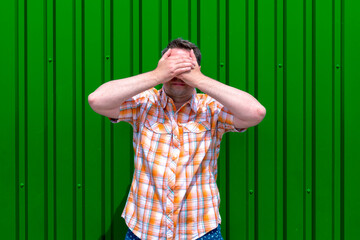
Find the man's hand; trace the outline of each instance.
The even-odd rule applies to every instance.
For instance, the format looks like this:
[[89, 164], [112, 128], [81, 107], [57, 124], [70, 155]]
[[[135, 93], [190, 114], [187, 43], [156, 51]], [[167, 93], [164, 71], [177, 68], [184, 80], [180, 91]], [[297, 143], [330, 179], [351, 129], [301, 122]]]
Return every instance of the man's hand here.
[[164, 83], [183, 73], [191, 71], [195, 66], [195, 64], [192, 58], [173, 56], [171, 56], [171, 49], [169, 49], [162, 57], [159, 61], [158, 64], [157, 68], [153, 71], [156, 77], [160, 83]]
[[198, 64], [196, 58], [196, 57], [192, 49], [191, 48], [190, 54], [191, 58], [195, 65], [191, 71], [188, 71], [178, 75], [177, 78], [181, 79], [182, 80], [187, 84], [193, 87], [195, 87], [194, 82], [196, 79], [200, 78], [202, 74], [200, 68], [201, 68]]

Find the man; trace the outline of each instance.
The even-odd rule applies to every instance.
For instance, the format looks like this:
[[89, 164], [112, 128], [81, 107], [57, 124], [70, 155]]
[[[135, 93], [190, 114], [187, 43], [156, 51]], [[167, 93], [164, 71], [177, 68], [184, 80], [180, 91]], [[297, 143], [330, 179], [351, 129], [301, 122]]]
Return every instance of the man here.
[[[217, 172], [217, 161], [221, 138], [225, 132], [244, 132], [247, 128], [260, 124], [266, 113], [265, 108], [250, 94], [221, 83], [202, 74], [200, 70], [201, 53], [195, 44], [182, 39], [174, 39], [164, 50], [155, 70], [135, 76], [105, 83], [88, 96], [89, 103], [94, 111], [109, 118], [114, 123], [121, 121], [129, 122], [133, 127], [133, 139], [135, 154], [135, 170], [131, 187], [122, 216], [129, 228], [126, 238], [131, 239], [222, 239], [220, 231], [221, 218], [219, 213], [220, 199], [218, 188], [216, 184]], [[163, 83], [162, 89], [158, 91], [153, 87]], [[206, 94], [197, 94], [195, 88], [199, 89]]]

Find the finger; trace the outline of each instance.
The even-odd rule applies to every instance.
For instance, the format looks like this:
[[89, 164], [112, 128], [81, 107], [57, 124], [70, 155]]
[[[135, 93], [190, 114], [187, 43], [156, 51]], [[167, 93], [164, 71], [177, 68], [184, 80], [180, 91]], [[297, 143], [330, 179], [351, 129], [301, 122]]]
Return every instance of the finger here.
[[189, 67], [193, 69], [195, 66], [193, 63], [194, 62], [182, 62], [177, 64], [176, 63], [176, 67], [177, 69], [182, 68], [184, 68]]
[[176, 56], [172, 56], [168, 57], [169, 59], [170, 60], [175, 60], [190, 61], [188, 60], [192, 61], [192, 58], [190, 57]]
[[174, 74], [177, 75], [187, 72], [191, 71], [191, 67], [183, 67], [185, 68], [180, 68], [175, 71]]
[[190, 55], [192, 59], [192, 60], [196, 62], [196, 66], [197, 64], [197, 60], [195, 55], [193, 49], [191, 49], [190, 54]]
[[194, 65], [195, 67], [194, 61], [191, 59], [184, 58], [180, 58], [178, 59], [174, 59], [174, 62], [172, 62], [176, 65], [184, 63], [190, 63]]
[[162, 57], [161, 60], [165, 59], [169, 57], [171, 53], [171, 48], [167, 50]]

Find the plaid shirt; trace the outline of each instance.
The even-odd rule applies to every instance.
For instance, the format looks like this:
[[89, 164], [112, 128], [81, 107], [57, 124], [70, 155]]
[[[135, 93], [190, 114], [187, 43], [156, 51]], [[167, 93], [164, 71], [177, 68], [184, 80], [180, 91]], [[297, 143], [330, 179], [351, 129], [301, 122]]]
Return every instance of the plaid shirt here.
[[243, 132], [247, 129], [236, 129], [233, 124], [233, 116], [228, 109], [206, 94], [197, 94], [195, 89], [191, 99], [176, 112], [173, 100], [166, 95], [163, 89], [159, 90], [152, 88], [133, 97], [126, 101], [121, 105], [118, 119], [109, 119], [114, 123], [125, 121], [130, 123], [133, 127], [133, 144], [135, 152], [135, 168], [132, 183], [125, 208], [121, 215], [132, 232], [141, 239], [157, 240], [162, 239], [196, 239], [216, 228], [221, 221], [219, 210], [220, 202], [219, 190], [216, 183], [217, 175], [217, 159], [219, 155], [221, 138], [226, 131]]

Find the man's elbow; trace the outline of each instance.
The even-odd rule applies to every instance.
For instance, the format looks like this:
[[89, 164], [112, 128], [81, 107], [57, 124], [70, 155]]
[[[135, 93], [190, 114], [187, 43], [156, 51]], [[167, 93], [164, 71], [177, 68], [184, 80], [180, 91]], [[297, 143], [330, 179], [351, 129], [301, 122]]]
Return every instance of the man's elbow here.
[[92, 93], [88, 95], [88, 102], [92, 109], [94, 110], [96, 103], [96, 98], [94, 93]]
[[253, 126], [255, 126], [259, 124], [264, 118], [266, 114], [266, 109], [262, 106], [258, 106], [260, 107], [257, 107], [253, 113], [251, 124]]
[[95, 93], [94, 91], [93, 93], [89, 94], [88, 97], [88, 102], [93, 111], [98, 112], [96, 113], [103, 114], [101, 113], [103, 109], [102, 103], [101, 101], [103, 100], [99, 99], [99, 98]]
[[262, 106], [258, 108], [257, 109], [256, 114], [257, 118], [257, 122], [260, 123], [264, 118], [266, 114], [266, 108]]

